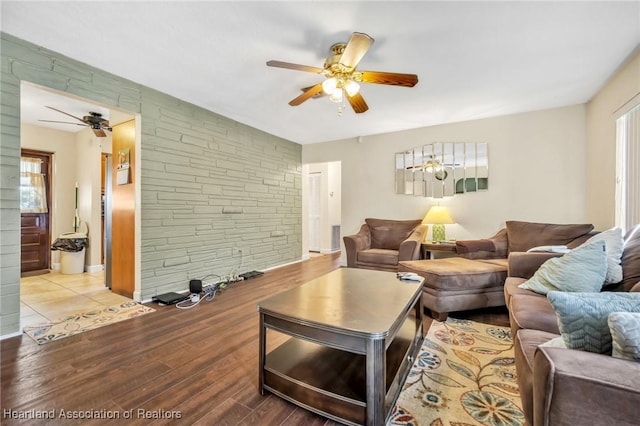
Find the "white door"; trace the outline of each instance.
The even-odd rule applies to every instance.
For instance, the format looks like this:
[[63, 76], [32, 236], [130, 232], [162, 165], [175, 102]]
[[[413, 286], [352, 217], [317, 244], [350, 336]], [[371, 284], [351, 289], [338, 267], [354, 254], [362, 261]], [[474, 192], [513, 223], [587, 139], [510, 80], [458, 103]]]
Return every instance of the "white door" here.
[[311, 173], [309, 176], [309, 216], [308, 220], [309, 226], [309, 251], [320, 252], [320, 238], [321, 230], [320, 226], [321, 210], [321, 173]]

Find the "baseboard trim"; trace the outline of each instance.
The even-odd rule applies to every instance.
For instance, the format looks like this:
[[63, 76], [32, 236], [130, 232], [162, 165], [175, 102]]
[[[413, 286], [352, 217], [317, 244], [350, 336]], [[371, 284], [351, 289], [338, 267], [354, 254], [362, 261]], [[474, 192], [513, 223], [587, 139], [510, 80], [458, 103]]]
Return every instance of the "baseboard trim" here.
[[60, 271], [61, 265], [60, 263], [52, 263], [51, 268], [51, 270], [56, 271]]
[[100, 264], [98, 265], [85, 265], [85, 271], [89, 273], [92, 273], [101, 272], [105, 270], [104, 265]]
[[[302, 258], [294, 261], [278, 265], [263, 269], [259, 270], [263, 272], [269, 271], [280, 268], [286, 266], [302, 262], [302, 261], [309, 260], [310, 256], [307, 254], [302, 256]], [[134, 301], [145, 304], [153, 302], [152, 298], [147, 298], [143, 299], [140, 291], [134, 291], [133, 298]], [[167, 292], [172, 291], [179, 293], [185, 293], [190, 290], [167, 290]]]
[[340, 251], [339, 249], [335, 250], [327, 249], [321, 249], [320, 252], [322, 254], [332, 254]]
[[273, 270], [281, 267], [290, 265], [302, 262], [304, 259], [301, 258], [301, 259], [294, 261], [278, 265], [274, 266], [264, 269], [262, 269], [263, 272]]
[[[3, 335], [0, 336], [0, 341], [3, 340], [14, 337], [20, 336], [24, 333], [21, 331]], [[21, 328], [22, 330], [22, 327]]]

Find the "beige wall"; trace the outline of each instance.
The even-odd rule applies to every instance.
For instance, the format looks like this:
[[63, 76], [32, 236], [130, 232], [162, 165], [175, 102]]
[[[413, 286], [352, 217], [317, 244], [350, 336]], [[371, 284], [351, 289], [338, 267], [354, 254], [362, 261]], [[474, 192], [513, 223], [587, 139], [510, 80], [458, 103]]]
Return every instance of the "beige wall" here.
[[107, 131], [107, 138], [98, 138], [89, 128], [76, 132], [75, 141], [77, 149], [76, 175], [79, 186], [79, 213], [82, 223], [79, 229], [80, 232], [88, 232], [89, 243], [85, 258], [86, 270], [92, 272], [102, 270], [101, 249], [102, 245], [101, 194], [101, 152], [111, 153], [111, 133]]
[[597, 229], [606, 229], [615, 225], [615, 159], [616, 143], [615, 112], [634, 96], [640, 93], [640, 52], [636, 52], [614, 75], [593, 98], [587, 105], [587, 166], [588, 170], [587, 183], [589, 189], [587, 199], [587, 219], [595, 225]]
[[[100, 254], [101, 244], [100, 195], [100, 152], [110, 152], [111, 148], [110, 134], [107, 138], [98, 138], [88, 129], [75, 133], [61, 131], [23, 123], [21, 127], [21, 148], [29, 148], [53, 153], [51, 228], [52, 243], [61, 233], [73, 232], [75, 182], [79, 185], [79, 211], [81, 219], [88, 224], [90, 245], [85, 260], [86, 266], [96, 271], [101, 264]], [[59, 267], [59, 252], [53, 251], [51, 261], [54, 268]], [[82, 226], [80, 230], [84, 233], [86, 228]]]
[[[363, 137], [361, 143], [354, 139], [337, 141], [303, 146], [302, 157], [304, 164], [334, 161], [342, 161], [342, 235], [356, 233], [365, 217], [408, 219], [423, 217], [430, 206], [439, 203], [448, 206], [457, 224], [447, 226], [447, 237], [459, 239], [488, 237], [500, 228], [506, 220], [524, 220], [559, 223], [582, 222], [586, 221], [586, 113], [584, 104], [568, 107], [424, 128], [387, 134]], [[463, 194], [438, 200], [430, 198], [394, 194], [394, 153], [435, 141], [450, 141], [487, 142], [489, 149], [489, 191]]]

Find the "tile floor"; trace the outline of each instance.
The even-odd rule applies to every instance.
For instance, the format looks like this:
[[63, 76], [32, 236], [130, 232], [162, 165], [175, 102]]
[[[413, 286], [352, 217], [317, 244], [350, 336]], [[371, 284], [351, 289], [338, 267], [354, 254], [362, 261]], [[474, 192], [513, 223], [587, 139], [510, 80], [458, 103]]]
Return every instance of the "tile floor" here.
[[76, 274], [62, 274], [53, 270], [47, 274], [21, 278], [20, 282], [21, 292], [21, 323], [22, 327], [46, 322], [55, 321], [63, 317], [74, 314], [115, 305], [132, 300], [111, 292], [104, 284], [104, 272]]

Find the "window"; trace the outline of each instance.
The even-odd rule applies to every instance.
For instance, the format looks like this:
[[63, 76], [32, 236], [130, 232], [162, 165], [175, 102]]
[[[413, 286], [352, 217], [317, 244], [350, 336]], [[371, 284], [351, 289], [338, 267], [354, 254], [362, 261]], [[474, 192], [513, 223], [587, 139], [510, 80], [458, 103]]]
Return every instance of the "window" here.
[[625, 230], [629, 230], [636, 224], [640, 223], [640, 94], [632, 101], [630, 108], [625, 108], [624, 113], [616, 120], [616, 201], [615, 224]]
[[44, 176], [41, 170], [42, 162], [39, 158], [21, 157], [20, 168], [20, 203], [21, 213], [47, 213], [47, 203], [46, 190]]

